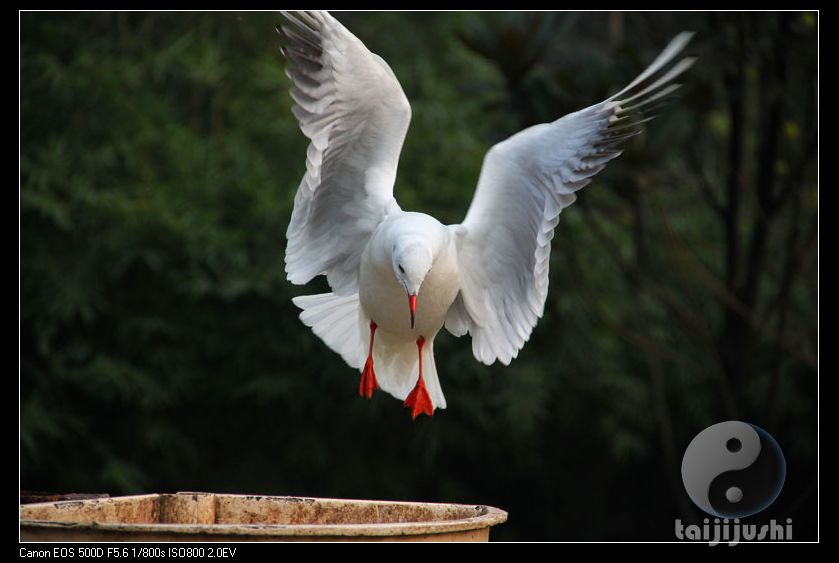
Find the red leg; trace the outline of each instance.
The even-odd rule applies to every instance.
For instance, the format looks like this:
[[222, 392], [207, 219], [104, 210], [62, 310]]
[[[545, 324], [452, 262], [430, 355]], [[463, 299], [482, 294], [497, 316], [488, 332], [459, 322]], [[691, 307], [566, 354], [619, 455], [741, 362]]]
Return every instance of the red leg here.
[[412, 409], [412, 419], [415, 419], [419, 414], [423, 413], [429, 416], [433, 416], [434, 407], [424, 382], [423, 373], [422, 351], [425, 341], [423, 337], [419, 337], [416, 342], [418, 348], [419, 358], [419, 376], [415, 387], [404, 402], [404, 406]]
[[368, 356], [362, 374], [359, 387], [359, 395], [363, 397], [371, 398], [374, 391], [379, 389], [373, 366], [373, 349], [374, 337], [377, 326], [375, 322], [371, 320], [370, 325], [370, 342]]

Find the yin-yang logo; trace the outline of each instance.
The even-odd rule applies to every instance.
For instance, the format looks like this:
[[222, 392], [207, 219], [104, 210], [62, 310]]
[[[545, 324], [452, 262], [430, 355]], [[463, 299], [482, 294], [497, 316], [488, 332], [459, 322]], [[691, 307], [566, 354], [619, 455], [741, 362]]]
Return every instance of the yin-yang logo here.
[[695, 436], [686, 449], [682, 463], [681, 472], [686, 491], [696, 505], [709, 514], [722, 518], [743, 518], [758, 513], [772, 504], [779, 495], [785, 481], [786, 465], [781, 448], [773, 437], [760, 427], [739, 421], [727, 421], [710, 426]]

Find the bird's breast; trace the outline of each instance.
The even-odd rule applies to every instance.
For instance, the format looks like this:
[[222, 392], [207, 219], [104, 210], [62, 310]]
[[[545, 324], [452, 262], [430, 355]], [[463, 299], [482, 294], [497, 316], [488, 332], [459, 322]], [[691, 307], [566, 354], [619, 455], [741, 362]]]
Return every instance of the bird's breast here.
[[411, 330], [408, 296], [405, 289], [395, 276], [390, 261], [376, 260], [366, 251], [362, 257], [359, 282], [359, 297], [363, 313], [377, 324], [378, 329], [394, 334], [406, 340], [414, 341], [421, 336], [428, 340], [434, 337], [443, 325], [448, 311], [456, 296], [459, 289], [459, 274], [456, 255], [452, 248], [440, 253], [425, 278], [417, 295], [415, 326]]

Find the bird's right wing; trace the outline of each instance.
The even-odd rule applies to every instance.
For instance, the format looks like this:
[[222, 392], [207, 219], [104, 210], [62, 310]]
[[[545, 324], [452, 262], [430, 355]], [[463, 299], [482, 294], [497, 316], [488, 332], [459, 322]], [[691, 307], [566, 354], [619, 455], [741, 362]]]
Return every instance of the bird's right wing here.
[[286, 39], [283, 52], [289, 61], [287, 73], [292, 82], [291, 94], [295, 102], [293, 110], [303, 132], [311, 141], [307, 152], [306, 173], [298, 189], [287, 234], [288, 242], [285, 259], [288, 278], [294, 284], [305, 284], [319, 274], [325, 274], [334, 293], [344, 295], [355, 293], [361, 254], [371, 234], [387, 213], [399, 209], [392, 193], [399, 156], [411, 117], [410, 105], [398, 81], [387, 64], [369, 50], [339, 22], [326, 12], [284, 13], [287, 22], [277, 29]]
[[650, 119], [645, 113], [651, 103], [664, 98], [679, 86], [672, 81], [693, 64], [693, 58], [676, 59], [692, 35], [683, 32], [671, 42], [651, 65], [628, 86], [607, 100], [548, 123], [533, 126], [492, 147], [485, 157], [475, 195], [463, 223], [452, 227], [457, 234], [461, 284], [460, 291], [448, 314], [445, 327], [455, 335], [471, 333], [474, 357], [488, 365], [498, 360], [507, 365], [526, 342], [543, 311], [548, 289], [548, 272], [551, 241], [562, 210], [574, 202], [578, 191], [611, 160], [620, 154], [619, 146], [628, 138], [640, 133], [642, 124]]

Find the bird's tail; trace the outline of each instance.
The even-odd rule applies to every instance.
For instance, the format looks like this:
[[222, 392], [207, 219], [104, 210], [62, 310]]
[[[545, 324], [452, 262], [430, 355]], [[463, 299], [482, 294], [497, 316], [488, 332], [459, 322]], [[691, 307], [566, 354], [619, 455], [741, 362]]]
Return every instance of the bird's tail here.
[[361, 369], [366, 359], [366, 343], [369, 339], [363, 344], [361, 338], [358, 295], [354, 294], [350, 296], [338, 296], [333, 293], [325, 293], [313, 295], [299, 296], [292, 299], [293, 303], [304, 310], [300, 313], [300, 319], [335, 352], [341, 355], [344, 360], [351, 366], [357, 369]]
[[[398, 340], [387, 333], [380, 330], [376, 332], [373, 350], [374, 368], [377, 380], [382, 390], [401, 400], [405, 400], [411, 392], [417, 383], [419, 375], [419, 357], [416, 343]], [[425, 343], [422, 350], [423, 358], [423, 377], [430, 397], [435, 408], [446, 408], [446, 401], [438, 377], [434, 356], [433, 340]], [[369, 334], [363, 341], [369, 345]]]
[[[370, 341], [369, 319], [361, 313], [358, 295], [338, 296], [332, 293], [294, 297], [292, 302], [303, 310], [300, 315], [301, 320], [334, 351], [339, 354], [351, 366], [361, 371], [365, 364]], [[419, 358], [416, 344], [399, 339], [382, 330], [377, 330], [374, 337], [373, 356], [374, 369], [380, 388], [400, 400], [406, 399], [418, 381], [419, 371]], [[426, 387], [435, 408], [446, 408], [446, 402], [439, 381], [434, 358], [433, 339], [423, 345], [423, 374]]]

